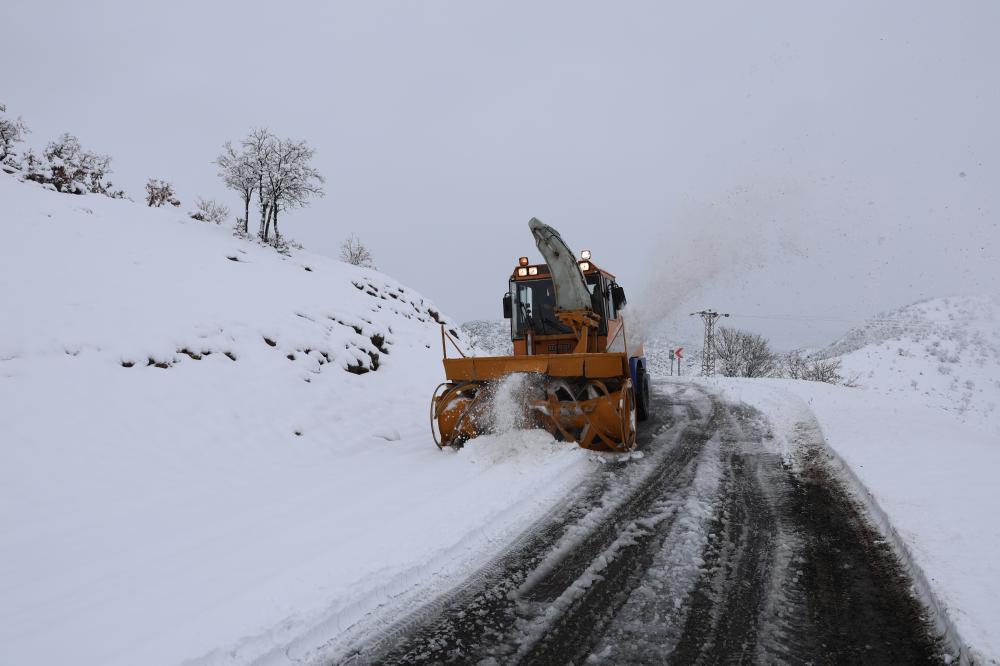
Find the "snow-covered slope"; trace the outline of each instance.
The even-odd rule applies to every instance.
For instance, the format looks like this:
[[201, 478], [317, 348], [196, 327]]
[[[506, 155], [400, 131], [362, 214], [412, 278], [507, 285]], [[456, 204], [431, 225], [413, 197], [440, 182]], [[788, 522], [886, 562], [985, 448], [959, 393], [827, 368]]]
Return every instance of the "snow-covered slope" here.
[[462, 324], [461, 329], [466, 335], [470, 345], [477, 355], [490, 356], [498, 356], [511, 355], [513, 351], [513, 345], [511, 339], [511, 323], [506, 320], [472, 320]]
[[374, 608], [385, 615], [450, 583], [547, 508], [585, 473], [590, 462], [576, 448], [518, 433], [475, 442], [459, 453], [438, 451], [430, 440], [427, 414], [431, 390], [441, 380], [439, 320], [453, 326], [428, 300], [385, 275], [300, 251], [288, 257], [232, 237], [228, 230], [190, 219], [175, 209], [155, 209], [99, 196], [63, 196], [0, 174], [0, 437], [0, 663], [171, 664], [189, 659], [207, 663], [243, 663], [263, 655], [278, 664], [313, 654]]
[[864, 326], [853, 330], [818, 355], [825, 358], [838, 357], [842, 362], [844, 376], [856, 378], [861, 385], [883, 394], [910, 397], [929, 408], [947, 411], [966, 424], [1000, 435], [1000, 296], [968, 296], [926, 300], [880, 315]]

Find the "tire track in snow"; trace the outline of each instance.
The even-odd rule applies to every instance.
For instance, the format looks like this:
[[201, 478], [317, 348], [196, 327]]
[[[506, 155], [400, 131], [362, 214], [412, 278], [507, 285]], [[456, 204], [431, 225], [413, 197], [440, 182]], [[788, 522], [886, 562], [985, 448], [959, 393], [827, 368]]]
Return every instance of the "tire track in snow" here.
[[730, 405], [723, 440], [726, 474], [712, 538], [705, 552], [706, 573], [690, 596], [690, 612], [677, 648], [661, 653], [670, 664], [804, 664], [942, 664], [946, 659], [898, 561], [838, 481], [816, 461], [806, 461], [798, 475], [764, 445], [769, 429], [761, 414], [743, 405]]
[[[551, 588], [551, 580], [566, 580], [568, 586], [586, 570], [595, 555], [617, 539], [622, 520], [639, 518], [649, 506], [632, 500], [635, 493], [651, 504], [664, 484], [693, 458], [707, 435], [703, 415], [710, 403], [699, 393], [682, 388], [669, 397], [658, 393], [654, 398], [656, 408], [644, 431], [642, 448], [648, 448], [653, 439], [658, 440], [643, 459], [622, 462], [613, 456], [589, 488], [581, 491], [563, 511], [554, 513], [526, 534], [522, 542], [492, 562], [471, 579], [383, 633], [380, 638], [339, 659], [336, 663], [467, 663], [490, 657], [505, 662], [513, 657], [525, 618], [525, 611], [533, 603], [519, 604], [527, 581], [537, 591]], [[575, 557], [582, 545], [590, 550], [590, 557]], [[683, 426], [670, 442], [671, 426]], [[692, 415], [701, 423], [687, 422]]]
[[817, 459], [806, 459], [797, 473], [767, 444], [771, 428], [759, 413], [743, 405], [725, 405], [674, 384], [673, 405], [658, 397], [658, 430], [677, 425], [673, 442], [661, 437], [642, 460], [610, 463], [562, 509], [528, 531], [519, 543], [449, 595], [436, 600], [353, 654], [350, 663], [452, 663], [767, 664], [944, 663], [942, 651], [897, 559], [834, 475]]
[[539, 597], [538, 588], [532, 589], [530, 595], [519, 597], [521, 608], [531, 609], [525, 616], [532, 618], [512, 639], [520, 647], [513, 660], [526, 663], [574, 662], [588, 655], [607, 624], [616, 616], [642, 582], [656, 555], [661, 552], [663, 542], [679, 518], [686, 499], [684, 489], [694, 485], [698, 471], [706, 469], [703, 460], [714, 455], [716, 446], [707, 445], [699, 455], [687, 460], [683, 467], [671, 476], [667, 484], [657, 484], [658, 496], [663, 498], [644, 505], [644, 512], [629, 523], [619, 524], [618, 536], [598, 554], [589, 553], [589, 566], [554, 598]]
[[745, 440], [730, 415], [725, 425], [723, 454], [725, 470], [720, 503], [716, 515], [714, 528], [703, 558], [706, 563], [705, 574], [691, 595], [687, 620], [679, 643], [671, 652], [671, 661], [679, 663], [749, 663], [756, 652], [760, 612], [764, 605], [771, 572], [772, 555], [777, 531], [774, 513], [765, 498], [753, 468], [761, 464], [758, 453], [741, 450]]

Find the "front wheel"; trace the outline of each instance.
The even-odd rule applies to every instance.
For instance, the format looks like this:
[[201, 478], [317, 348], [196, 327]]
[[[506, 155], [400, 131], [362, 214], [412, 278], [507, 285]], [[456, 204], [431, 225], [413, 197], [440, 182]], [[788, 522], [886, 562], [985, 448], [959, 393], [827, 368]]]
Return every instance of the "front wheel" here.
[[637, 416], [639, 421], [646, 421], [649, 417], [650, 393], [649, 383], [645, 371], [640, 371], [637, 378], [636, 397], [636, 406]]

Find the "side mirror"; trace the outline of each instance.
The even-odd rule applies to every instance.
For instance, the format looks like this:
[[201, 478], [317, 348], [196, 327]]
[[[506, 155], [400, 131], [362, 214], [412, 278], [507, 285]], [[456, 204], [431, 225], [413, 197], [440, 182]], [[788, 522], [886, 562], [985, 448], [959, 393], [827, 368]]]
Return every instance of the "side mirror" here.
[[511, 293], [506, 293], [503, 298], [503, 311], [505, 319], [510, 319], [512, 316], [512, 304]]
[[624, 289], [617, 284], [612, 286], [611, 292], [614, 305], [616, 311], [620, 309], [627, 304], [627, 301]]

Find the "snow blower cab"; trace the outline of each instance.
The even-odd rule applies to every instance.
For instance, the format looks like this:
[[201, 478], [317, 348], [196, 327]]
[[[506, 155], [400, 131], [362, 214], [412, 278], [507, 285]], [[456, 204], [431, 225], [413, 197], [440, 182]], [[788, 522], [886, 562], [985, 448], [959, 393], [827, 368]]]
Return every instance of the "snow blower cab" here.
[[[514, 356], [466, 357], [442, 327], [443, 362], [447, 381], [434, 390], [431, 409], [432, 432], [439, 447], [459, 445], [471, 438], [495, 430], [499, 409], [518, 410], [519, 414], [499, 415], [499, 421], [548, 430], [559, 439], [576, 442], [583, 448], [624, 452], [632, 450], [636, 445], [637, 422], [646, 419], [649, 407], [649, 383], [642, 349], [629, 350], [622, 310], [626, 303], [625, 293], [611, 273], [596, 266], [587, 250], [577, 260], [557, 231], [534, 218], [528, 223], [545, 263], [531, 264], [527, 257], [521, 257], [510, 278], [508, 293], [503, 296], [504, 317], [510, 320]], [[515, 376], [518, 395], [498, 400], [499, 391], [511, 391], [510, 378]], [[448, 358], [448, 341], [459, 356]]]

